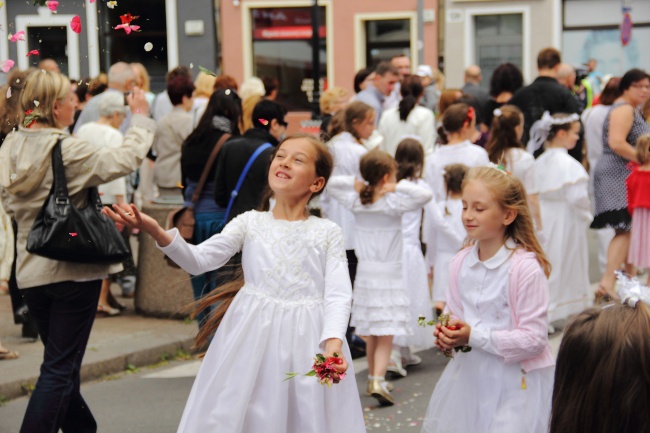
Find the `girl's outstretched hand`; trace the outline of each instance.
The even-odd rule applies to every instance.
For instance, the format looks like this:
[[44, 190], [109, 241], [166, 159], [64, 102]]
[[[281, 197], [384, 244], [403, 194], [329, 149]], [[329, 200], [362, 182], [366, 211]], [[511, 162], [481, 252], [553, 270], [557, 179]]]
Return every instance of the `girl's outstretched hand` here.
[[131, 228], [139, 229], [146, 232], [152, 236], [160, 246], [164, 247], [168, 245], [173, 241], [173, 237], [162, 229], [156, 220], [145, 214], [140, 212], [134, 204], [123, 203], [120, 205], [113, 204], [111, 209], [107, 207], [103, 208], [102, 212], [107, 216], [119, 224], [123, 224]]
[[437, 339], [435, 344], [442, 349], [452, 349], [456, 347], [468, 345], [471, 331], [471, 327], [467, 324], [457, 319], [451, 319], [447, 326], [436, 325], [436, 329], [434, 331], [434, 335]]

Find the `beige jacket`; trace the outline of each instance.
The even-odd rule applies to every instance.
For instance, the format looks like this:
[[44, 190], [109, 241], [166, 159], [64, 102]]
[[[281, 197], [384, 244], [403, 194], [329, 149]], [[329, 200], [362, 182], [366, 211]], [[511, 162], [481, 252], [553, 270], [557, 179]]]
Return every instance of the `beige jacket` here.
[[14, 259], [14, 235], [10, 218], [5, 211], [0, 200], [0, 281], [8, 281], [10, 277], [12, 264]]
[[99, 185], [128, 174], [138, 168], [152, 143], [156, 125], [154, 121], [142, 115], [134, 115], [122, 146], [118, 149], [104, 148], [98, 145], [72, 137], [65, 131], [54, 128], [31, 130], [23, 128], [9, 134], [0, 148], [0, 178], [1, 196], [6, 210], [18, 223], [17, 250], [17, 280], [19, 288], [24, 289], [64, 281], [85, 281], [101, 278], [119, 269], [121, 265], [108, 265], [82, 264], [52, 260], [31, 254], [26, 251], [27, 238], [34, 221], [50, 191], [53, 179], [51, 164], [51, 152], [58, 139], [62, 137], [62, 154], [68, 189], [73, 203], [77, 206], [84, 206], [87, 200], [87, 188]]
[[181, 177], [181, 154], [182, 144], [192, 131], [192, 115], [179, 106], [175, 106], [173, 110], [159, 121], [153, 144], [153, 148], [157, 156], [154, 168], [154, 182], [158, 187], [169, 188], [177, 188], [182, 181]]

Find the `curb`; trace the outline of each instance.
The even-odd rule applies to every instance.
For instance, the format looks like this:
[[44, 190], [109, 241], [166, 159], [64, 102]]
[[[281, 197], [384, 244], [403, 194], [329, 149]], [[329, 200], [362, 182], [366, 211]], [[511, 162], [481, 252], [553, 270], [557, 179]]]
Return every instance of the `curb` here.
[[[127, 370], [129, 366], [142, 367], [159, 362], [164, 355], [174, 354], [180, 349], [191, 353], [194, 338], [189, 338], [145, 349], [90, 363], [89, 364], [83, 363], [81, 369], [81, 384], [91, 381], [104, 378], [105, 376], [122, 372]], [[5, 401], [16, 399], [30, 394], [39, 376], [28, 377], [10, 382], [0, 383], [0, 397]]]

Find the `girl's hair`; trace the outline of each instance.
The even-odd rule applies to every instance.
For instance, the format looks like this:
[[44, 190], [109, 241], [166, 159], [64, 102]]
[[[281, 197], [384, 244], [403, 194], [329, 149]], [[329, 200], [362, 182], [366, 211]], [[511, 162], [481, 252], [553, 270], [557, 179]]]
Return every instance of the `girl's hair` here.
[[[21, 94], [21, 110], [24, 112], [31, 109], [34, 115], [38, 116], [37, 121], [51, 127], [57, 127], [53, 112], [55, 102], [64, 100], [69, 94], [71, 86], [70, 79], [59, 73], [42, 70], [30, 74], [27, 78]], [[38, 100], [38, 106], [33, 102]]]
[[505, 105], [496, 109], [492, 122], [490, 137], [486, 145], [486, 150], [488, 154], [490, 161], [496, 164], [504, 164], [505, 155], [507, 150], [511, 148], [524, 148], [517, 136], [516, 128], [523, 124], [523, 115], [520, 109], [513, 105]]
[[650, 431], [650, 332], [650, 307], [639, 301], [634, 309], [621, 303], [587, 310], [579, 314], [566, 329], [560, 347], [557, 359], [550, 426], [550, 433], [606, 433], [610, 432], [633, 433]]
[[458, 194], [462, 192], [462, 185], [465, 178], [469, 169], [469, 167], [463, 164], [451, 164], [444, 167], [444, 174], [443, 176], [445, 184], [447, 196], [450, 194]]
[[423, 95], [424, 91], [420, 77], [414, 75], [405, 77], [400, 88], [402, 99], [399, 103], [399, 112], [400, 120], [405, 121], [417, 104], [419, 98]]
[[475, 118], [475, 111], [468, 104], [462, 103], [453, 103], [446, 111], [442, 118], [442, 127], [445, 133], [455, 133], [460, 131], [467, 122], [471, 123]]
[[195, 87], [194, 96], [197, 97], [210, 97], [214, 92], [214, 85], [216, 81], [216, 77], [212, 75], [207, 74], [201, 71], [194, 82]]
[[357, 140], [361, 139], [355, 129], [356, 124], [364, 121], [369, 117], [370, 113], [374, 113], [374, 109], [369, 105], [363, 102], [359, 101], [354, 101], [346, 107], [345, 112], [345, 130], [354, 136]]
[[231, 129], [229, 133], [233, 135], [240, 135], [239, 127], [241, 115], [241, 101], [235, 90], [217, 90], [211, 95], [205, 110], [196, 127], [184, 142], [184, 146], [203, 145], [213, 146], [215, 144], [209, 141], [215, 127], [214, 116], [220, 116], [226, 118], [230, 123]]
[[[556, 136], [559, 131], [569, 131], [574, 123], [579, 122], [579, 119], [574, 121], [570, 121], [565, 123], [557, 124], [551, 124], [549, 132], [546, 141], [549, 142], [553, 140]], [[570, 114], [562, 113], [556, 113], [551, 116], [555, 119], [560, 119], [567, 118], [571, 116]]]
[[547, 277], [551, 274], [551, 266], [536, 236], [533, 222], [527, 200], [527, 195], [521, 181], [515, 177], [497, 168], [489, 167], [475, 167], [470, 169], [463, 182], [463, 190], [469, 181], [480, 181], [491, 191], [493, 197], [502, 208], [516, 211], [517, 215], [512, 223], [506, 227], [506, 237], [511, 239], [520, 247], [535, 254], [539, 263]]
[[421, 143], [417, 139], [411, 138], [405, 138], [398, 144], [395, 155], [395, 160], [398, 166], [397, 177], [398, 181], [405, 179], [414, 180], [421, 178], [424, 162], [424, 151]]
[[636, 153], [639, 164], [645, 164], [650, 162], [650, 134], [644, 134], [637, 139], [636, 146]]
[[[213, 311], [200, 329], [195, 339], [195, 347], [203, 348], [212, 338], [237, 293], [244, 286], [244, 277], [242, 267], [233, 267], [233, 280], [218, 287], [207, 295], [191, 305], [191, 317], [196, 318], [200, 312], [215, 306]], [[299, 139], [304, 140], [314, 146], [317, 156], [314, 164], [316, 176], [325, 178], [325, 184], [321, 190], [313, 194], [312, 198], [320, 194], [325, 188], [333, 170], [333, 158], [327, 147], [319, 140], [309, 134], [297, 134], [287, 137], [273, 150], [272, 159], [285, 142]], [[267, 187], [258, 210], [263, 211], [270, 211], [270, 199], [274, 193]]]
[[346, 131], [345, 118], [345, 110], [341, 110], [337, 112], [337, 113], [333, 115], [327, 127], [327, 134], [330, 138], [335, 136], [341, 133]]
[[10, 88], [11, 94], [9, 98], [0, 98], [0, 122], [2, 122], [0, 129], [0, 135], [2, 138], [0, 144], [4, 141], [4, 137], [9, 134], [12, 130], [17, 129], [23, 116], [20, 100], [21, 92], [25, 84], [26, 77], [34, 71], [26, 70], [22, 71], [14, 68], [8, 75], [6, 84], [0, 90], [0, 94], [5, 95]]
[[448, 89], [444, 89], [441, 93], [439, 100], [438, 107], [438, 115], [443, 116], [447, 109], [459, 99], [462, 95], [462, 90], [455, 88]]
[[387, 153], [376, 148], [364, 154], [360, 161], [360, 171], [361, 175], [367, 184], [360, 192], [360, 200], [363, 205], [372, 203], [376, 186], [386, 174], [394, 173], [397, 169], [397, 165], [394, 159]]

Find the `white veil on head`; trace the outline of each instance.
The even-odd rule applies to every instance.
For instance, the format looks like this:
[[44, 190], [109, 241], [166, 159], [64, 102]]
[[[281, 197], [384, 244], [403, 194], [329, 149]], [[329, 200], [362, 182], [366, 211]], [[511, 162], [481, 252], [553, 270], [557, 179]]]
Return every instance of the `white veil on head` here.
[[561, 125], [575, 122], [580, 120], [579, 115], [575, 113], [562, 118], [554, 118], [547, 110], [542, 114], [542, 118], [534, 123], [530, 129], [529, 140], [527, 144], [527, 151], [532, 154], [538, 150], [543, 145], [547, 138], [553, 125]]

